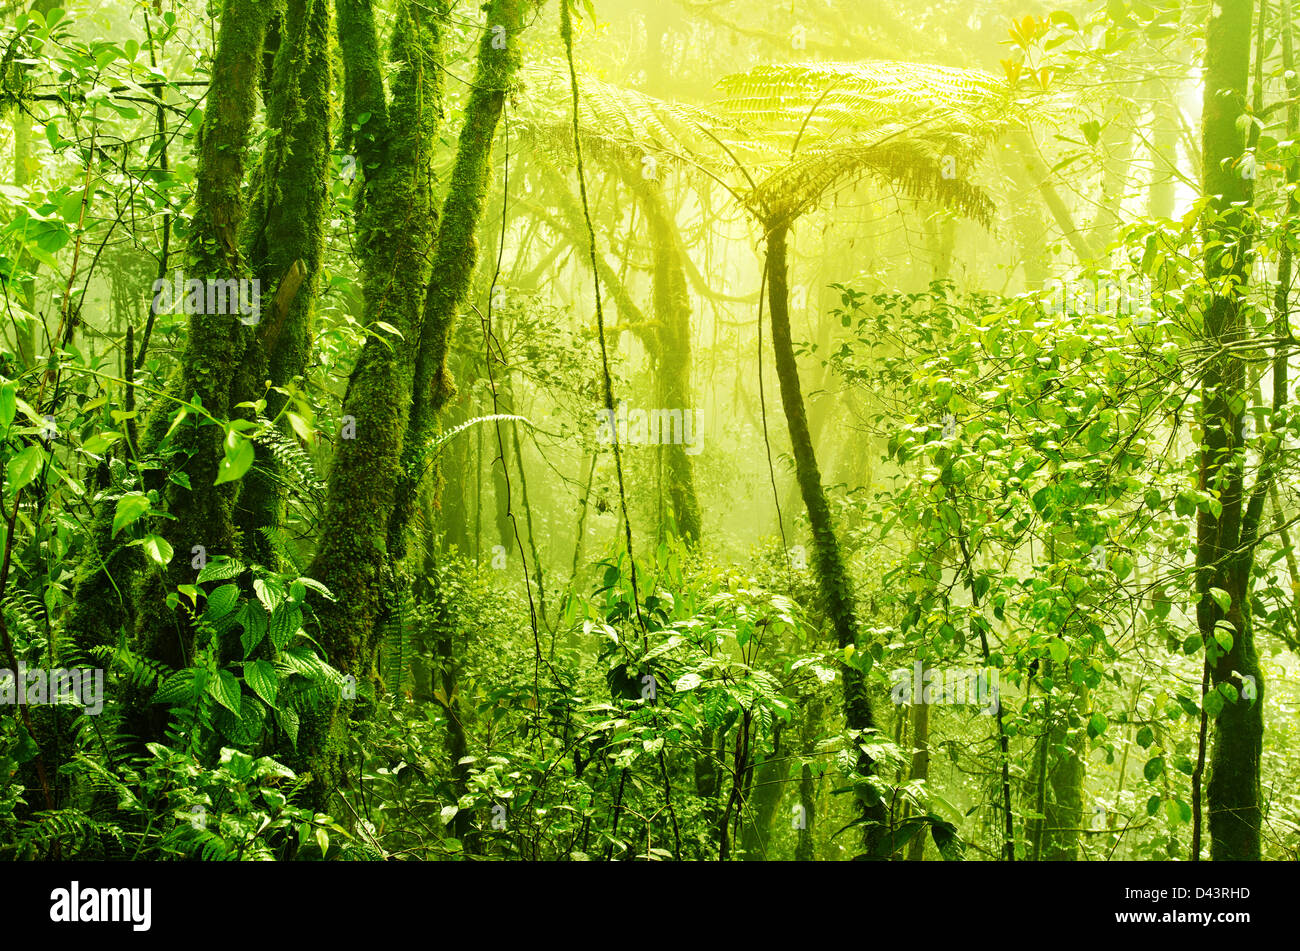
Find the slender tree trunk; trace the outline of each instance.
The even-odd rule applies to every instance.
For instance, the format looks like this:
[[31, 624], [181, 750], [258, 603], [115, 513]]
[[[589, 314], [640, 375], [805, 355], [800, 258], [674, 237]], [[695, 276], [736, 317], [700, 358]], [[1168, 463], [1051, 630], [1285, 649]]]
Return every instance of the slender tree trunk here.
[[[1206, 505], [1197, 515], [1197, 622], [1207, 650], [1211, 688], [1248, 686], [1248, 699], [1226, 702], [1216, 720], [1207, 795], [1212, 858], [1216, 861], [1260, 859], [1262, 715], [1263, 685], [1251, 631], [1250, 582], [1254, 542], [1245, 503], [1242, 414], [1246, 403], [1245, 368], [1238, 358], [1221, 348], [1243, 341], [1247, 331], [1240, 295], [1248, 280], [1249, 225], [1243, 209], [1252, 201], [1252, 183], [1241, 162], [1245, 144], [1236, 120], [1245, 110], [1250, 55], [1253, 0], [1221, 0], [1211, 12], [1206, 38], [1202, 138], [1203, 185], [1215, 217], [1205, 225], [1207, 278], [1217, 290], [1229, 278], [1233, 287], [1215, 292], [1204, 313], [1204, 331], [1211, 350], [1218, 350], [1205, 371], [1201, 389], [1203, 429], [1199, 486], [1214, 495], [1222, 506], [1217, 515]], [[1232, 644], [1224, 650], [1215, 643], [1226, 620]]]
[[486, 29], [480, 42], [475, 77], [466, 108], [439, 228], [432, 271], [424, 301], [414, 373], [409, 435], [403, 454], [402, 475], [388, 529], [389, 545], [397, 558], [404, 554], [406, 526], [424, 469], [422, 454], [437, 425], [439, 415], [456, 390], [447, 366], [447, 354], [455, 320], [471, 286], [479, 258], [477, 233], [486, 209], [493, 144], [506, 100], [520, 65], [524, 7], [522, 0], [491, 0], [486, 6]]
[[[910, 780], [923, 782], [928, 784], [930, 759], [929, 739], [931, 704], [923, 702], [923, 695], [912, 699], [912, 737], [913, 755], [909, 776]], [[919, 833], [909, 842], [908, 861], [923, 861], [925, 852], [926, 840], [924, 833]], [[922, 681], [924, 684], [924, 666], [922, 672]]]
[[[827, 616], [832, 624], [840, 650], [857, 643], [858, 626], [851, 580], [844, 562], [826, 498], [807, 421], [790, 331], [787, 262], [787, 222], [775, 222], [767, 224], [767, 263], [771, 325], [776, 368], [796, 466], [796, 475], [808, 514], [813, 537], [816, 576]], [[873, 731], [875, 724], [865, 681], [860, 669], [847, 663], [842, 666], [843, 702], [848, 727], [854, 731]], [[883, 801], [864, 789], [858, 796], [864, 822], [864, 842], [869, 858], [887, 858], [886, 815]], [[865, 778], [873, 769], [869, 755], [860, 749], [856, 756], [857, 771]]]

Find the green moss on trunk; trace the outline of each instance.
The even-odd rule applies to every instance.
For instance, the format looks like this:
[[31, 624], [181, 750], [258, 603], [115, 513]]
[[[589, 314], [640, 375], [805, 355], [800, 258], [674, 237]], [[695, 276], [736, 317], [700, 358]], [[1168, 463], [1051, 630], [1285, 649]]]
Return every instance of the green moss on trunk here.
[[[320, 272], [329, 167], [329, 8], [327, 0], [290, 0], [281, 32], [267, 110], [267, 126], [277, 132], [261, 162], [249, 214], [244, 223], [242, 241], [252, 269], [267, 296], [257, 335], [258, 346], [250, 347], [241, 371], [237, 403], [261, 398], [266, 380], [281, 388], [306, 371], [310, 350], [312, 317]], [[272, 454], [259, 444], [255, 465], [245, 477], [239, 500], [238, 522], [248, 559], [276, 568], [275, 551], [258, 529], [283, 523], [286, 499], [281, 476]], [[302, 262], [301, 283], [283, 311], [270, 306], [271, 297]], [[275, 419], [284, 406], [285, 397], [271, 391], [265, 415]]]
[[505, 102], [519, 67], [524, 4], [521, 0], [491, 0], [486, 7], [486, 27], [479, 46], [476, 73], [466, 109], [439, 229], [432, 272], [424, 302], [415, 363], [410, 425], [396, 502], [388, 528], [388, 543], [397, 558], [405, 554], [405, 534], [425, 468], [416, 465], [419, 454], [435, 431], [439, 414], [456, 389], [447, 368], [447, 353], [455, 318], [468, 293], [479, 258], [477, 233], [485, 208], [491, 171], [492, 147]]
[[[824, 608], [833, 627], [839, 647], [856, 646], [858, 625], [851, 584], [822, 484], [805, 412], [789, 323], [789, 294], [787, 270], [787, 223], [778, 222], [768, 225], [767, 260], [770, 309], [775, 364], [796, 467], [796, 476], [808, 514], [813, 537], [815, 571]], [[848, 728], [857, 731], [873, 730], [875, 726], [865, 680], [859, 668], [846, 664], [842, 667], [843, 703]], [[887, 858], [884, 830], [886, 817], [882, 802], [868, 803], [866, 797], [859, 800], [865, 822], [864, 843], [869, 857]], [[871, 772], [872, 761], [865, 752], [857, 752], [857, 769], [863, 776]]]

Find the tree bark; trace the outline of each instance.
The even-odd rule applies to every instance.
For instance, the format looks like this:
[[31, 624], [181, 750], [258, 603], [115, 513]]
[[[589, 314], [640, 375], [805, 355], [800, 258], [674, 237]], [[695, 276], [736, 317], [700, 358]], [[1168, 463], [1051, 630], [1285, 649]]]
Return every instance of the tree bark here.
[[[851, 583], [830, 514], [808, 426], [790, 331], [787, 262], [788, 223], [781, 221], [767, 223], [767, 263], [771, 325], [776, 369], [796, 467], [796, 475], [808, 514], [813, 537], [815, 571], [826, 614], [831, 621], [839, 648], [856, 647], [858, 624]], [[846, 663], [842, 666], [843, 704], [848, 727], [854, 731], [870, 731], [876, 729], [864, 676], [856, 666]], [[866, 793], [858, 796], [864, 827], [864, 843], [868, 858], [887, 858], [886, 813], [883, 802]], [[856, 754], [857, 770], [864, 778], [872, 772], [872, 760], [860, 747]]]
[[[1249, 601], [1254, 542], [1246, 519], [1242, 414], [1246, 403], [1245, 368], [1239, 359], [1221, 348], [1241, 341], [1247, 332], [1241, 296], [1249, 275], [1250, 229], [1243, 208], [1253, 200], [1252, 184], [1241, 163], [1245, 142], [1236, 120], [1245, 110], [1250, 54], [1253, 0], [1220, 0], [1209, 18], [1206, 41], [1202, 136], [1202, 165], [1205, 194], [1211, 196], [1211, 218], [1205, 223], [1206, 275], [1214, 290], [1204, 315], [1204, 330], [1210, 349], [1220, 351], [1210, 361], [1201, 383], [1203, 413], [1199, 487], [1215, 496], [1222, 507], [1217, 515], [1206, 505], [1197, 512], [1197, 624], [1206, 646], [1212, 690], [1227, 684], [1239, 690], [1253, 679], [1253, 698], [1226, 702], [1215, 723], [1211, 776], [1207, 789], [1211, 854], [1214, 860], [1259, 860], [1261, 805], [1259, 777], [1262, 742], [1263, 685], [1252, 634]], [[1220, 650], [1214, 642], [1222, 621], [1227, 621], [1233, 639], [1229, 650]], [[1231, 601], [1222, 606], [1212, 588], [1227, 593]]]

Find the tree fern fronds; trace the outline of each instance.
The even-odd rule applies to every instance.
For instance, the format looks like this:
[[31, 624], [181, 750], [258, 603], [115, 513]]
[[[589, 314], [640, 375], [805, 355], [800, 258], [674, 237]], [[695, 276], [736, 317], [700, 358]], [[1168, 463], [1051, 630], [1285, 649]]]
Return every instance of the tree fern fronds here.
[[805, 123], [812, 108], [829, 123], [860, 128], [889, 118], [945, 110], [971, 114], [984, 113], [991, 119], [1006, 112], [1013, 93], [1004, 81], [979, 70], [910, 62], [874, 61], [785, 64], [762, 64], [745, 73], [726, 76], [718, 83], [726, 95], [721, 106], [731, 115], [779, 129], [797, 130]]
[[749, 204], [763, 219], [792, 221], [818, 203], [834, 187], [848, 185], [866, 177], [898, 185], [908, 197], [937, 200], [976, 220], [987, 223], [993, 212], [992, 202], [984, 192], [965, 177], [952, 174], [957, 155], [963, 155], [968, 162], [975, 151], [975, 145], [950, 135], [929, 138], [892, 138], [882, 129], [875, 143], [860, 139], [844, 146], [810, 152], [773, 173], [749, 195]]

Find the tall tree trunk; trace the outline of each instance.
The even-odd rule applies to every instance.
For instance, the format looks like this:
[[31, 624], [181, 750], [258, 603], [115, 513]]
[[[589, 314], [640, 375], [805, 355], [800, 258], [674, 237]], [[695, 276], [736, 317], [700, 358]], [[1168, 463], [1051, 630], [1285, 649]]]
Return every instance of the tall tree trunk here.
[[[330, 14], [328, 0], [289, 0], [275, 57], [267, 111], [267, 127], [275, 131], [259, 169], [254, 196], [244, 226], [243, 244], [252, 268], [264, 289], [275, 289], [276, 304], [257, 327], [260, 346], [251, 348], [241, 376], [239, 401], [267, 398], [266, 416], [275, 419], [287, 399], [277, 391], [264, 392], [265, 381], [282, 388], [306, 371], [309, 355], [312, 317], [321, 263], [329, 165], [330, 53]], [[269, 567], [278, 567], [275, 549], [258, 530], [283, 523], [286, 503], [283, 475], [271, 452], [258, 444], [254, 467], [244, 476], [237, 515], [247, 558]]]
[[[655, 374], [656, 397], [660, 409], [681, 409], [685, 428], [687, 415], [695, 413], [692, 386], [691, 306], [677, 228], [658, 185], [641, 179], [632, 183], [648, 220], [653, 260], [653, 294], [655, 325], [652, 332], [640, 336], [650, 344]], [[661, 433], [660, 448], [667, 472], [668, 501], [677, 533], [690, 545], [697, 544], [701, 535], [701, 513], [695, 489], [693, 469], [683, 430], [682, 443], [673, 442]], [[693, 438], [700, 441], [702, 434], [693, 427]]]
[[[238, 232], [245, 215], [243, 187], [246, 154], [259, 94], [258, 77], [270, 7], [258, 0], [226, 0], [199, 143], [193, 220], [191, 224], [186, 278], [243, 281], [251, 276], [240, 252]], [[223, 429], [191, 416], [174, 433], [169, 445], [191, 485], [188, 489], [169, 479], [164, 488], [170, 517], [156, 528], [176, 553], [168, 567], [146, 577], [140, 601], [140, 624], [150, 655], [173, 667], [187, 666], [193, 646], [193, 629], [166, 606], [166, 594], [179, 584], [193, 581], [195, 573], [188, 553], [201, 545], [209, 558], [216, 554], [238, 555], [238, 538], [233, 513], [239, 482], [215, 485], [222, 453]], [[189, 315], [185, 348], [172, 392], [181, 399], [198, 402], [217, 420], [229, 419], [233, 410], [234, 383], [254, 333], [233, 314], [202, 312]], [[177, 409], [169, 400], [156, 405], [147, 438], [148, 446], [158, 446]]]
[[[392, 68], [389, 93], [386, 97], [371, 0], [336, 0], [337, 27], [345, 75], [344, 126], [360, 125], [353, 137], [359, 175], [364, 175], [356, 210], [365, 325], [373, 328], [383, 321], [402, 334], [398, 340], [377, 329], [367, 340], [352, 371], [343, 403], [343, 414], [356, 438], [340, 438], [331, 473], [320, 543], [310, 574], [329, 587], [335, 599], [314, 605], [321, 623], [318, 637], [333, 665], [358, 679], [375, 679], [376, 625], [389, 606], [392, 584], [386, 529], [393, 509], [410, 405], [414, 356], [410, 342], [417, 339], [434, 225], [431, 159], [436, 143], [441, 98], [440, 43], [432, 15], [419, 3], [403, 3], [396, 12], [391, 42]], [[318, 796], [337, 782], [337, 752], [344, 716], [338, 707], [303, 723], [307, 756], [313, 756]], [[357, 119], [363, 113], [370, 114], [363, 126]]]
[[405, 552], [405, 530], [425, 467], [421, 455], [436, 429], [439, 415], [456, 390], [447, 367], [448, 348], [457, 315], [471, 287], [479, 256], [477, 232], [485, 212], [492, 161], [492, 147], [506, 100], [519, 66], [524, 0], [491, 0], [486, 6], [486, 28], [480, 43], [475, 77], [467, 104], [436, 243], [434, 261], [424, 302], [415, 367], [409, 432], [402, 458], [402, 475], [388, 529], [388, 543], [397, 559]]
[[[788, 222], [767, 222], [767, 264], [771, 325], [776, 369], [796, 467], [796, 475], [808, 514], [813, 537], [815, 571], [825, 612], [833, 625], [839, 649], [857, 645], [858, 624], [851, 583], [831, 518], [807, 422], [790, 331], [787, 262]], [[846, 663], [842, 666], [843, 704], [848, 727], [856, 732], [876, 729], [864, 677], [859, 668]], [[886, 811], [882, 800], [860, 791], [858, 800], [864, 822], [864, 842], [868, 858], [887, 858]], [[872, 763], [869, 755], [859, 748], [856, 755], [857, 770], [865, 778], [871, 771]]]
[[[1252, 697], [1226, 703], [1217, 718], [1207, 797], [1213, 860], [1255, 860], [1260, 859], [1262, 714], [1263, 684], [1252, 635], [1249, 594], [1254, 542], [1245, 500], [1242, 415], [1247, 399], [1244, 363], [1225, 348], [1241, 343], [1247, 332], [1241, 297], [1248, 279], [1250, 230], [1244, 209], [1253, 199], [1252, 182], [1241, 161], [1245, 144], [1236, 119], [1245, 112], [1251, 41], [1253, 0], [1220, 0], [1211, 13], [1206, 36], [1202, 137], [1203, 192], [1210, 197], [1212, 218], [1205, 223], [1206, 275], [1214, 290], [1204, 315], [1204, 332], [1211, 350], [1219, 352], [1210, 359], [1201, 383], [1202, 429], [1199, 487], [1215, 495], [1222, 507], [1216, 516], [1207, 505], [1197, 512], [1197, 624], [1206, 646], [1210, 686], [1253, 684]], [[1221, 620], [1228, 622], [1233, 642], [1224, 651], [1215, 644]]]

